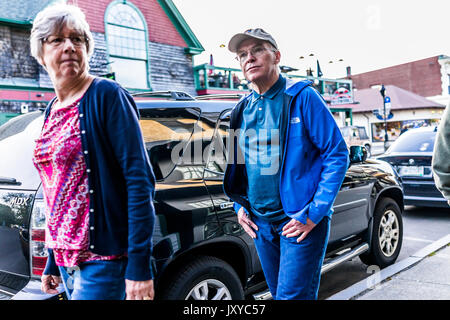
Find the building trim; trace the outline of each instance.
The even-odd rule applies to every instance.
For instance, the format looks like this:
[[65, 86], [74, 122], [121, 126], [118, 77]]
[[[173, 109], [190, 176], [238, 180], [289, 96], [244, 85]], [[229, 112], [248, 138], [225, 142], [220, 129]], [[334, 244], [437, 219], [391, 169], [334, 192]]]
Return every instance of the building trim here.
[[0, 25], [12, 26], [17, 28], [24, 29], [31, 29], [32, 27], [32, 21], [23, 21], [10, 19], [4, 18], [0, 18]]
[[54, 89], [52, 88], [48, 88], [36, 86], [31, 86], [13, 85], [6, 85], [0, 84], [0, 89], [3, 90], [20, 90], [35, 91], [40, 92], [38, 91], [50, 92], [54, 92]]
[[[0, 17], [0, 24], [12, 26], [17, 27], [24, 29], [31, 29], [35, 18], [35, 16], [34, 16], [29, 20], [21, 20], [11, 19], [3, 17]], [[37, 13], [54, 4], [61, 1], [62, 0], [53, 0], [41, 7]], [[65, 3], [68, 0], [64, 0]]]
[[158, 2], [165, 12], [173, 24], [188, 46], [185, 50], [185, 53], [193, 55], [201, 54], [205, 50], [181, 14], [176, 7], [172, 0], [158, 0]]

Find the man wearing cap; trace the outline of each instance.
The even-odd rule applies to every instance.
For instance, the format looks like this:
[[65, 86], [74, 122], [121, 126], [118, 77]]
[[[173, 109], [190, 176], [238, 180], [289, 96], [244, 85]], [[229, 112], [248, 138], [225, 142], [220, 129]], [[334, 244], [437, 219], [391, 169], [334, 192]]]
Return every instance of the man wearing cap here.
[[279, 64], [281, 55], [276, 42], [271, 35], [258, 27], [233, 36], [228, 45], [229, 50], [237, 55], [243, 74], [252, 85], [252, 92], [240, 101], [231, 111], [230, 132], [234, 132], [224, 179], [224, 191], [234, 202], [240, 225], [253, 238], [270, 291], [274, 299], [317, 299], [321, 268], [327, 245], [333, 204], [343, 180], [348, 166], [348, 150], [338, 127], [320, 94], [312, 87], [310, 81], [295, 82], [280, 75]]

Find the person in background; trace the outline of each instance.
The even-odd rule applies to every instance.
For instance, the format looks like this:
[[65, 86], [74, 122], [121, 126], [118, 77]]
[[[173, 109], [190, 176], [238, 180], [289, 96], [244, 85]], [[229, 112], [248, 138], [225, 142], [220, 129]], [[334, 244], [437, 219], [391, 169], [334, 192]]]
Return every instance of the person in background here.
[[450, 207], [450, 103], [446, 108], [441, 119], [436, 137], [432, 160], [432, 167], [433, 175], [436, 185], [438, 189], [443, 195], [447, 200]]
[[[232, 109], [230, 127], [236, 141], [232, 144], [224, 177], [224, 191], [234, 202], [239, 224], [253, 238], [271, 294], [275, 300], [306, 299], [317, 299], [322, 265], [328, 241], [333, 204], [347, 171], [349, 158], [347, 146], [333, 117], [322, 97], [312, 86], [310, 81], [294, 82], [280, 75], [279, 65], [281, 54], [273, 37], [259, 27], [234, 35], [227, 46], [236, 56], [245, 77], [252, 85], [252, 93], [244, 98]], [[241, 154], [244, 159], [237, 159]]]
[[90, 74], [88, 61], [94, 50], [94, 41], [84, 14], [77, 6], [63, 4], [56, 4], [41, 11], [34, 20], [30, 40], [31, 53], [48, 73], [55, 89], [56, 96], [46, 108], [43, 127], [35, 146], [33, 160], [41, 178], [46, 207], [46, 245], [49, 255], [42, 279], [42, 290], [47, 293], [58, 293], [57, 288], [62, 281], [68, 298], [73, 300], [134, 299], [154, 299], [153, 274], [150, 264], [151, 245], [155, 216], [153, 204], [155, 180], [138, 122], [138, 111], [133, 99], [127, 91], [114, 81], [96, 77]]

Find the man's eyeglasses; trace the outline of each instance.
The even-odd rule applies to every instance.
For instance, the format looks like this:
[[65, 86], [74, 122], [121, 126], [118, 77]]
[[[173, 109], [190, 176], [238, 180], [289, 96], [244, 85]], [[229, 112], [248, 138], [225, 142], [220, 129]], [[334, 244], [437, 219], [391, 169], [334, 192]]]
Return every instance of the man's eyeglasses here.
[[87, 40], [88, 39], [83, 36], [75, 35], [73, 35], [68, 37], [58, 36], [50, 36], [42, 39], [42, 41], [54, 47], [58, 47], [62, 45], [65, 41], [65, 39], [69, 39], [74, 46], [79, 47], [83, 46], [87, 41]]
[[244, 51], [238, 52], [236, 57], [234, 58], [242, 64], [243, 63], [249, 58], [249, 54], [250, 54], [254, 57], [257, 58], [262, 55], [265, 51], [270, 50], [274, 52], [276, 52], [276, 50], [267, 48], [262, 45], [259, 45], [252, 48], [248, 51]]

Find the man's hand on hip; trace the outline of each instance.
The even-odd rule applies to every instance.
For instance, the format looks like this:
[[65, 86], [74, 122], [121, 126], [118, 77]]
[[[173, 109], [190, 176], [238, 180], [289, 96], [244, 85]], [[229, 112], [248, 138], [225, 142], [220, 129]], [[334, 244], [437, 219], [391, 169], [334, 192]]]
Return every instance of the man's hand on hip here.
[[254, 239], [256, 236], [255, 230], [259, 230], [257, 226], [250, 218], [246, 213], [243, 207], [242, 206], [239, 210], [238, 215], [238, 221], [239, 223], [243, 228], [246, 232], [248, 234]]
[[308, 234], [316, 225], [316, 224], [312, 222], [308, 217], [307, 220], [307, 224], [303, 224], [297, 220], [293, 219], [283, 227], [283, 231], [282, 235], [287, 237], [287, 238], [299, 236], [297, 240], [298, 243], [305, 239]]

